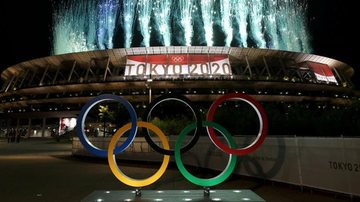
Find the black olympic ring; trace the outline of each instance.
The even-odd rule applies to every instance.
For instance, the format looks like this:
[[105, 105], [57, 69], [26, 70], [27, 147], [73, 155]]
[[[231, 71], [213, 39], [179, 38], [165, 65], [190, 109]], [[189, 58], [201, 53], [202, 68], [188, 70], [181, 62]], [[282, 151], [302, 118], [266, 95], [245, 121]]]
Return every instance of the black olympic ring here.
[[[164, 95], [159, 97], [152, 101], [150, 105], [145, 112], [142, 119], [148, 123], [152, 112], [155, 107], [163, 102], [168, 101], [177, 101], [182, 103], [189, 107], [194, 115], [197, 128], [195, 130], [194, 134], [192, 138], [186, 145], [181, 148], [180, 152], [183, 153], [189, 151], [197, 142], [200, 136], [199, 133], [204, 132], [205, 130], [202, 126], [202, 119], [200, 114], [198, 110], [196, 110], [195, 106], [192, 101], [191, 101], [187, 98], [185, 96], [179, 95]], [[147, 128], [143, 134], [146, 140], [151, 147], [156, 151], [162, 154], [167, 155], [174, 155], [174, 150], [167, 150], [160, 147], [153, 141], [149, 133], [150, 132]]]

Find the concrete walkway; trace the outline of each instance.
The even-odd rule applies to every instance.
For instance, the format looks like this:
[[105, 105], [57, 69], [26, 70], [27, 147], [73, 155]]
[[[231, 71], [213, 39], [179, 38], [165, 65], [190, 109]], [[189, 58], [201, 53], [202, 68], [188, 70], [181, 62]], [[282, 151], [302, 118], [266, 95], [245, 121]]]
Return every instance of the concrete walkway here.
[[[35, 139], [31, 140], [25, 140], [19, 143], [8, 143], [4, 140], [0, 141], [0, 201], [10, 202], [13, 201], [29, 202], [36, 201], [52, 202], [57, 201], [61, 202], [80, 201], [93, 192], [97, 190], [128, 190], [133, 188], [124, 185], [115, 178], [108, 167], [106, 159], [100, 159], [77, 157], [71, 155], [71, 144], [67, 143], [57, 143], [51, 139]], [[332, 202], [351, 201], [349, 197], [332, 193], [326, 193], [319, 191], [310, 191], [310, 189], [306, 189], [302, 192], [299, 187], [238, 176], [233, 176], [224, 183], [213, 189], [251, 189], [267, 201], [282, 202], [298, 202], [308, 201], [312, 202], [323, 201]], [[157, 183], [143, 189], [161, 190], [174, 189], [201, 189], [190, 183], [182, 176], [173, 164]], [[160, 165], [149, 165], [145, 163], [128, 163], [122, 164], [122, 171], [128, 175], [138, 178], [150, 176]], [[358, 201], [358, 199], [353, 199], [352, 201]]]

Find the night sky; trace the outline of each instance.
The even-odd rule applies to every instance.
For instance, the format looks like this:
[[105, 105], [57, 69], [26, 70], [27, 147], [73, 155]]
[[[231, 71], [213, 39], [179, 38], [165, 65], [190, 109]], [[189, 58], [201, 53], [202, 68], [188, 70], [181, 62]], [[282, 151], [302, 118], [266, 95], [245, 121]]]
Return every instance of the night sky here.
[[[20, 62], [41, 57], [49, 56], [51, 48], [51, 5], [50, 0], [14, 1], [5, 1], [0, 1], [0, 25], [1, 47], [0, 70]], [[355, 5], [357, 1], [331, 0], [309, 0], [309, 9], [310, 29], [314, 54], [329, 57], [339, 60], [348, 64], [355, 69], [355, 75], [353, 79], [357, 89], [360, 89], [360, 63], [357, 57], [360, 57], [359, 50], [355, 50], [358, 48], [360, 33], [354, 29], [358, 29], [360, 9]]]

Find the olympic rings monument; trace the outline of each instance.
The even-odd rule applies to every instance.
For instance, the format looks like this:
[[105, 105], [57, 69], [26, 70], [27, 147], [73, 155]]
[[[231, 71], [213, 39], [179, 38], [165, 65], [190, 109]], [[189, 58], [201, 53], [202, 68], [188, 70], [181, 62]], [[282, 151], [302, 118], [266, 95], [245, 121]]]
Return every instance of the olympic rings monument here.
[[[223, 96], [216, 100], [211, 106], [207, 115], [206, 120], [202, 120], [196, 109], [192, 108], [193, 104], [186, 97], [176, 96], [162, 96], [155, 100], [145, 116], [148, 119], [152, 110], [161, 102], [172, 101], [177, 101], [185, 104], [190, 107], [195, 117], [195, 122], [188, 125], [181, 131], [176, 140], [175, 149], [170, 149], [168, 140], [164, 133], [155, 125], [150, 122], [144, 121], [137, 121], [137, 117], [136, 112], [131, 104], [125, 98], [111, 94], [104, 94], [96, 97], [87, 102], [81, 110], [77, 122], [77, 133], [81, 142], [86, 149], [93, 154], [100, 157], [107, 157], [110, 169], [118, 180], [127, 185], [136, 188], [134, 191], [117, 191], [113, 192], [107, 191], [99, 191], [95, 192], [86, 198], [85, 201], [95, 201], [99, 199], [106, 201], [112, 200], [131, 201], [163, 201], [215, 201], [219, 200], [224, 201], [264, 201], [250, 190], [210, 190], [210, 187], [215, 186], [225, 181], [232, 173], [235, 168], [237, 161], [236, 156], [245, 155], [254, 151], [261, 145], [267, 134], [268, 121], [265, 111], [260, 104], [256, 100], [249, 96], [241, 93], [231, 93]], [[138, 128], [146, 128], [156, 134], [160, 140], [163, 147], [159, 147], [150, 137], [149, 131], [144, 132], [145, 137], [152, 149], [164, 155], [162, 163], [159, 169], [151, 176], [145, 179], [135, 179], [128, 176], [122, 172], [116, 161], [116, 154], [122, 152], [128, 148], [135, 138]], [[232, 136], [225, 128], [213, 121], [215, 111], [223, 102], [230, 99], [234, 99], [243, 101], [247, 103], [255, 110], [259, 120], [260, 126], [258, 135], [252, 143], [247, 147], [238, 149], [236, 144]], [[107, 151], [94, 146], [87, 137], [85, 133], [85, 119], [92, 107], [101, 102], [111, 100], [123, 104], [130, 116], [130, 123], [126, 124], [117, 130], [111, 139]], [[218, 175], [209, 179], [199, 178], [189, 172], [185, 167], [182, 161], [181, 154], [190, 150], [197, 142], [199, 138], [199, 134], [204, 126], [208, 135], [214, 145], [230, 156], [225, 169]], [[182, 190], [146, 191], [142, 194], [141, 188], [156, 182], [165, 172], [172, 155], [175, 156], [175, 162], [181, 174], [189, 181], [194, 184], [204, 188], [204, 191], [194, 190]], [[185, 136], [192, 131], [196, 131], [188, 143], [182, 146]], [[130, 134], [120, 145], [116, 143], [123, 134], [130, 129]], [[215, 133], [214, 129], [218, 131], [226, 141], [227, 144], [222, 143]]]

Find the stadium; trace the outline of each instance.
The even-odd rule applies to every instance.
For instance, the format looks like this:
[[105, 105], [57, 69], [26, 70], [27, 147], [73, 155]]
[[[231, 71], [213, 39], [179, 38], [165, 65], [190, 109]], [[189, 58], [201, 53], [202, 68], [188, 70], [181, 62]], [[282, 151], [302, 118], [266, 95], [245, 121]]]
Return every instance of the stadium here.
[[181, 94], [195, 102], [211, 102], [221, 95], [233, 92], [240, 92], [253, 96], [258, 100], [265, 103], [280, 103], [289, 106], [299, 103], [308, 107], [337, 109], [349, 106], [357, 100], [357, 93], [353, 90], [350, 78], [354, 72], [353, 68], [342, 62], [330, 58], [309, 54], [263, 49], [216, 47], [143, 47], [94, 51], [59, 55], [36, 59], [11, 66], [2, 72], [1, 76], [4, 82], [1, 93], [2, 125], [3, 132], [8, 128], [27, 128], [27, 135], [43, 137], [50, 136], [53, 129], [58, 130], [59, 122], [64, 119], [68, 127], [74, 128], [74, 121], [82, 105], [91, 98], [97, 95], [108, 93], [123, 96], [139, 108], [145, 108], [152, 100], [161, 95], [168, 94]]

